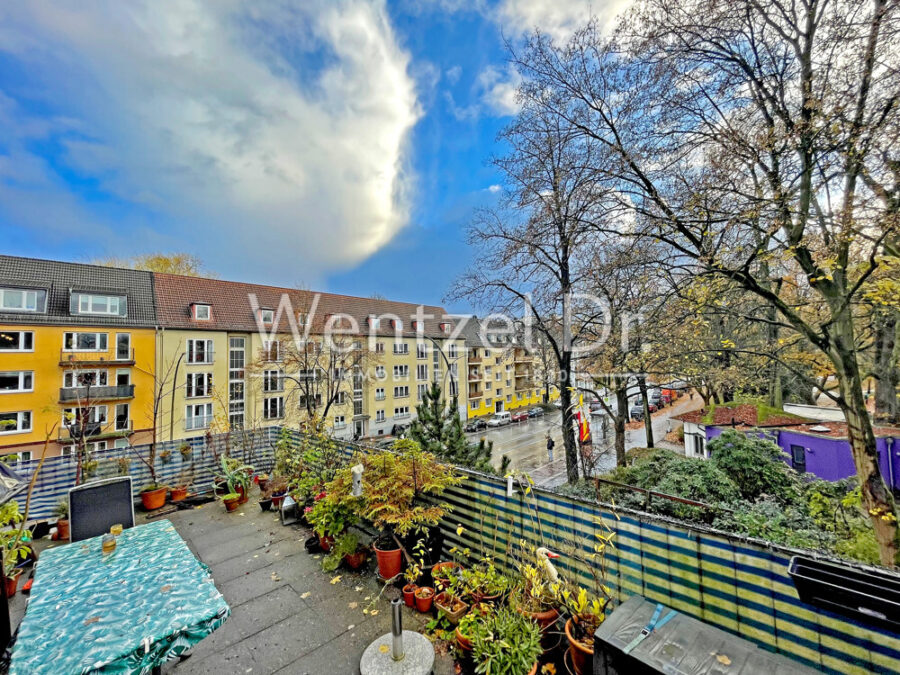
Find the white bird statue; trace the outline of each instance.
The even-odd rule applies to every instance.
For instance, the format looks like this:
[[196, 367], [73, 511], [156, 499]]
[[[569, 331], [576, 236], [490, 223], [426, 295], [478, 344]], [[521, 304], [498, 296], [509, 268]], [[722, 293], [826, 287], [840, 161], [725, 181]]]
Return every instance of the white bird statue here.
[[559, 577], [554, 565], [549, 560], [559, 558], [559, 554], [553, 553], [545, 547], [541, 547], [536, 550], [537, 567], [541, 569], [548, 583], [553, 584], [558, 583]]

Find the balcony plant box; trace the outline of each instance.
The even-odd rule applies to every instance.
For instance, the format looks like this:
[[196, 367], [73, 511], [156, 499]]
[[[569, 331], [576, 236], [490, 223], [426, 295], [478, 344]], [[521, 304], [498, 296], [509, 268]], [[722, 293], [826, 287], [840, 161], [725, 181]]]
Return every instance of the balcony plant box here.
[[165, 505], [167, 487], [151, 483], [142, 489], [140, 495], [144, 509], [148, 511], [152, 511], [160, 508]]
[[443, 591], [435, 596], [434, 603], [438, 610], [439, 614], [447, 618], [452, 625], [457, 625], [462, 617], [468, 610], [469, 606], [449, 591]]

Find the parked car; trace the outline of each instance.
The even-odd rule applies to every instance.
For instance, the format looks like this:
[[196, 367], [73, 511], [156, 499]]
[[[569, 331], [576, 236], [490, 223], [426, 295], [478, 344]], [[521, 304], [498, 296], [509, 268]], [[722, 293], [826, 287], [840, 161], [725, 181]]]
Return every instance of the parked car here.
[[487, 421], [487, 426], [492, 427], [498, 427], [510, 424], [512, 420], [511, 416], [509, 412], [498, 412], [492, 417]]
[[671, 405], [672, 401], [671, 395], [664, 392], [661, 396], [661, 403], [663, 407], [667, 407], [667, 406]]
[[660, 390], [654, 390], [648, 393], [648, 400], [651, 405], [655, 405], [658, 409], [662, 404], [662, 398]]
[[543, 408], [539, 407], [535, 407], [528, 410], [528, 417], [537, 417], [545, 415]]
[[483, 419], [475, 419], [466, 423], [464, 427], [464, 432], [476, 432], [487, 428], [487, 422]]
[[523, 422], [527, 422], [529, 418], [529, 412], [523, 411], [521, 412], [513, 413], [511, 416], [511, 421], [515, 423]]
[[644, 409], [642, 404], [639, 403], [632, 406], [629, 411], [629, 415], [632, 420], [642, 420], [644, 415]]

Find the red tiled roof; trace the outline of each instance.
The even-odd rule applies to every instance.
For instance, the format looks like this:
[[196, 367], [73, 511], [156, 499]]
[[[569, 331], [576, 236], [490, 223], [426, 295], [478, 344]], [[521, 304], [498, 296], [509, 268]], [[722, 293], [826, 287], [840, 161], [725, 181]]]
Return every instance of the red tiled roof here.
[[[154, 273], [154, 282], [158, 319], [161, 326], [167, 328], [253, 332], [259, 329], [250, 299], [251, 294], [255, 294], [259, 308], [274, 310], [276, 316], [285, 296], [290, 303], [295, 322], [298, 313], [312, 315], [310, 333], [321, 334], [331, 314], [342, 314], [354, 317], [361, 335], [369, 335], [368, 316], [396, 315], [403, 323], [402, 334], [413, 338], [416, 332], [412, 324], [419, 306], [414, 304], [380, 299], [366, 298], [206, 278]], [[425, 305], [424, 334], [433, 337], [448, 337], [440, 328], [441, 323], [454, 324], [442, 307]], [[195, 303], [211, 305], [211, 319], [206, 321], [192, 319], [191, 305]], [[279, 332], [291, 333], [291, 326], [286, 311], [282, 311], [275, 328]], [[390, 336], [396, 334], [389, 318], [382, 318], [376, 334]], [[274, 327], [266, 327], [271, 332]]]
[[[711, 426], [724, 426], [729, 425], [748, 427], [774, 427], [788, 425], [792, 426], [805, 422], [815, 423], [811, 420], [787, 413], [767, 415], [762, 423], [759, 422], [759, 407], [753, 404], [737, 404], [739, 405], [715, 406], [712, 412], [712, 421], [705, 423]], [[705, 408], [699, 410], [691, 411], [675, 417], [675, 419], [691, 423], [703, 423], [709, 415], [709, 409]]]

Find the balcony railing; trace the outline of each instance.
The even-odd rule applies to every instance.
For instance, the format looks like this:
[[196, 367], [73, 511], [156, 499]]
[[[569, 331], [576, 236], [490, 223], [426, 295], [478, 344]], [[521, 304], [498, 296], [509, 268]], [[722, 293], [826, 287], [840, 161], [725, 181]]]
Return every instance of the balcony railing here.
[[214, 350], [201, 353], [194, 353], [186, 352], [185, 355], [184, 363], [188, 365], [209, 365], [214, 363]]
[[468, 359], [468, 363], [482, 363], [482, 357], [480, 356], [475, 356], [469, 355], [467, 361]]
[[84, 424], [74, 423], [70, 426], [60, 426], [58, 434], [59, 442], [75, 442], [82, 436], [91, 441], [123, 437], [132, 433], [132, 421], [128, 419], [116, 420], [109, 422], [89, 422]]
[[118, 399], [126, 399], [134, 397], [134, 384], [128, 385], [100, 386], [65, 387], [60, 389], [59, 402], [86, 401], [92, 401]]
[[206, 429], [213, 423], [213, 415], [205, 415], [201, 416], [195, 416], [190, 420], [186, 420], [184, 427], [185, 431], [193, 431]]
[[112, 350], [100, 352], [93, 352], [60, 350], [60, 357], [59, 362], [60, 366], [78, 366], [107, 364], [119, 366], [133, 366], [135, 362], [134, 349], [130, 350], [125, 358], [117, 358], [114, 346]]
[[484, 392], [480, 390], [474, 391], [470, 390], [468, 394], [468, 398], [472, 399], [477, 398], [482, 398], [484, 394]]

